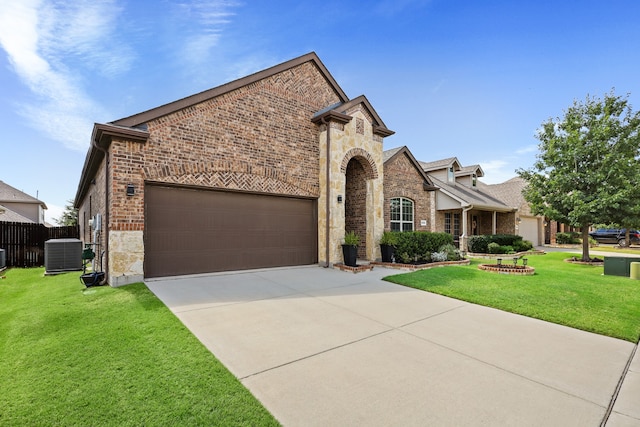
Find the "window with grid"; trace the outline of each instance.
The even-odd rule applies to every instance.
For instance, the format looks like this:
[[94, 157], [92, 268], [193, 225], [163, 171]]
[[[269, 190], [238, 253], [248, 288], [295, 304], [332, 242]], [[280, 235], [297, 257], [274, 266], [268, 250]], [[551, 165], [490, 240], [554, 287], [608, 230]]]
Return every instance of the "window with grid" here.
[[460, 231], [460, 215], [459, 213], [455, 213], [453, 216], [453, 222], [454, 222], [453, 226], [454, 232], [453, 237], [454, 235], [454, 239], [461, 234]]
[[390, 219], [390, 227], [391, 231], [413, 231], [414, 227], [413, 221], [414, 215], [414, 203], [410, 199], [402, 198], [391, 198]]
[[447, 233], [451, 234], [452, 216], [453, 215], [449, 212], [446, 212], [445, 214], [445, 218], [444, 229], [445, 233]]

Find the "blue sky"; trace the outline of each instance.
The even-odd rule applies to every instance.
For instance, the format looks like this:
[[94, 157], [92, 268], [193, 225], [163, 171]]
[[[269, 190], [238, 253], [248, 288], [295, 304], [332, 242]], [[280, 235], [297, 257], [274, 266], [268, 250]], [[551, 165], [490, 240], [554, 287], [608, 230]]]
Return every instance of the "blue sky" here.
[[385, 149], [407, 145], [418, 160], [429, 161], [455, 156], [465, 165], [481, 164], [487, 183], [501, 182], [515, 176], [515, 170], [532, 166], [537, 150], [536, 130], [547, 118], [560, 116], [575, 99], [584, 100], [587, 95], [602, 97], [606, 93], [627, 94], [635, 110], [640, 109], [640, 3], [636, 0], [419, 0], [341, 1], [125, 0], [0, 0], [0, 180], [43, 200], [48, 206], [47, 219], [58, 217], [66, 200], [74, 198], [94, 123], [109, 122], [205, 90], [315, 50], [349, 98], [365, 94], [387, 126], [397, 133], [385, 140]]

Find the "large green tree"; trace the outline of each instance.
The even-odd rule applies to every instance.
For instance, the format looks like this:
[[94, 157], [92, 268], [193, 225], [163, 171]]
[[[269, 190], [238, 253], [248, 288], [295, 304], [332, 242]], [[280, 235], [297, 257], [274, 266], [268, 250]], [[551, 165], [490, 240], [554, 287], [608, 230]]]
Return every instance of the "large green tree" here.
[[74, 201], [72, 200], [68, 200], [63, 212], [59, 218], [55, 219], [55, 222], [60, 226], [72, 226], [78, 224], [78, 211], [73, 207]]
[[518, 174], [528, 182], [524, 195], [535, 213], [582, 229], [583, 250], [582, 259], [590, 261], [588, 235], [590, 225], [600, 223], [634, 224], [640, 211], [639, 200], [640, 112], [633, 112], [627, 97], [616, 96], [613, 91], [602, 99], [588, 96], [584, 102], [575, 101], [566, 111], [563, 118], [550, 119], [543, 123], [536, 137], [540, 141], [537, 159], [532, 168], [517, 170]]

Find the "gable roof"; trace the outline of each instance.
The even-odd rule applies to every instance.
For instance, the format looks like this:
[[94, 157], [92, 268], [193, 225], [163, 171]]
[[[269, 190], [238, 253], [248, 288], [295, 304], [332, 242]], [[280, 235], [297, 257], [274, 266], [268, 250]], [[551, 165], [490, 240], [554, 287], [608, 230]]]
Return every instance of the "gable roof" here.
[[454, 166], [454, 170], [456, 171], [461, 169], [461, 165], [456, 157], [452, 157], [444, 159], [429, 162], [420, 162], [420, 164], [425, 171], [428, 172], [438, 170], [445, 169], [449, 167]]
[[323, 118], [330, 118], [345, 123], [351, 120], [351, 116], [347, 115], [346, 112], [355, 106], [362, 104], [373, 119], [373, 133], [383, 137], [392, 135], [396, 132], [388, 129], [368, 100], [363, 94], [347, 102], [340, 102], [317, 112], [313, 115], [312, 120], [315, 123], [321, 122]]
[[502, 212], [512, 212], [516, 210], [516, 207], [512, 207], [504, 203], [489, 193], [476, 189], [476, 190], [460, 185], [452, 185], [433, 177], [430, 177], [435, 185], [440, 188], [440, 191], [459, 201], [463, 207], [470, 206], [477, 208]]
[[40, 200], [25, 193], [11, 186], [0, 180], [0, 204], [4, 202], [7, 203], [17, 203], [40, 204], [44, 209], [48, 209], [47, 208], [46, 204]]
[[455, 176], [457, 177], [471, 175], [471, 174], [475, 173], [477, 177], [482, 177], [484, 176], [484, 172], [480, 166], [481, 165], [473, 165], [469, 166], [466, 166], [462, 167], [459, 171], [455, 172]]
[[343, 103], [349, 101], [347, 96], [321, 61], [315, 52], [311, 52], [304, 55], [236, 80], [175, 101], [163, 105], [131, 116], [114, 121], [112, 124], [123, 126], [134, 127], [158, 118], [219, 96], [237, 89], [267, 78], [300, 65], [307, 62], [311, 62], [317, 67], [321, 74], [335, 91]]
[[433, 181], [431, 179], [422, 168], [420, 164], [406, 146], [403, 146], [388, 150], [383, 152], [383, 163], [386, 163], [399, 156], [403, 154], [407, 156], [412, 164], [424, 180], [424, 189], [428, 191], [434, 191], [438, 189], [433, 185]]
[[520, 207], [526, 202], [523, 194], [522, 193], [527, 184], [527, 182], [521, 177], [517, 176], [505, 182], [497, 184], [486, 184], [479, 181], [479, 184], [482, 189], [496, 198], [511, 206]]
[[8, 222], [31, 223], [36, 223], [28, 218], [27, 218], [20, 214], [0, 204], [0, 222]]

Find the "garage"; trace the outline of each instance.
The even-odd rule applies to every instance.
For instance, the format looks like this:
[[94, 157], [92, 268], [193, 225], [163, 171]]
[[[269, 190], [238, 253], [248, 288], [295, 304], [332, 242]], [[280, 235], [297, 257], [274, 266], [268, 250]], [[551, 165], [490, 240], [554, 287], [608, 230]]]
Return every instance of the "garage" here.
[[539, 223], [538, 218], [534, 217], [521, 217], [521, 221], [519, 225], [519, 230], [518, 234], [523, 237], [524, 240], [528, 240], [535, 246], [540, 245], [539, 230]]
[[317, 263], [317, 200], [269, 195], [152, 185], [145, 185], [144, 275], [148, 278], [212, 272], [311, 264]]

